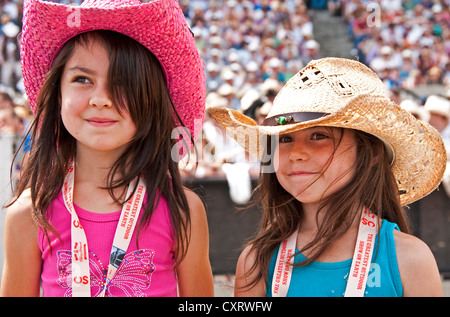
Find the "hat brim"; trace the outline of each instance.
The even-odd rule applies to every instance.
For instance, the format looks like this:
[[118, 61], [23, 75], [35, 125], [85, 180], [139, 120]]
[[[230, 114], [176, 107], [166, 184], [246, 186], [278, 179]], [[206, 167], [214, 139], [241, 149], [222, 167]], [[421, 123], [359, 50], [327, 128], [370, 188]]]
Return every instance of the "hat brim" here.
[[321, 126], [347, 128], [358, 130], [371, 134], [381, 139], [391, 147], [394, 153], [392, 165], [392, 170], [398, 186], [401, 205], [407, 205], [427, 195], [440, 185], [446, 166], [446, 153], [443, 141], [439, 134], [432, 126], [417, 119], [385, 97], [380, 96], [362, 95], [354, 99], [339, 111], [317, 119], [289, 124], [274, 126], [267, 126], [257, 125], [255, 121], [239, 112], [225, 107], [213, 107], [208, 109], [211, 116], [250, 154], [261, 160], [266, 146], [260, 143], [263, 135], [275, 135], [288, 133], [316, 126]]
[[[71, 38], [82, 33], [95, 30], [110, 30], [126, 35], [140, 43], [151, 51], [161, 63], [165, 73], [170, 94], [180, 119], [189, 130], [194, 140], [199, 134], [204, 117], [206, 87], [203, 63], [195, 44], [192, 33], [187, 25], [183, 14], [176, 0], [154, 1], [137, 5], [125, 6], [112, 9], [92, 7], [75, 7], [37, 0], [30, 0], [24, 2], [24, 16], [23, 23], [24, 27], [21, 40], [21, 56], [24, 84], [31, 109], [35, 109], [38, 96], [51, 65], [54, 57], [62, 46]], [[175, 115], [176, 123], [180, 123]]]

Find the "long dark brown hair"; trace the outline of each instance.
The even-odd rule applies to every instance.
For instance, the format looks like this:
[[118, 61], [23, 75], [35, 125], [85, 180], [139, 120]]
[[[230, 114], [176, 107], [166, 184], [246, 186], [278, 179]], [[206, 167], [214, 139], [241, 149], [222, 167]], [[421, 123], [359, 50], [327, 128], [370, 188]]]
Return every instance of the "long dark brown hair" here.
[[[318, 231], [314, 239], [298, 252], [304, 253], [308, 251], [308, 259], [295, 265], [306, 265], [316, 260], [330, 244], [330, 242], [344, 234], [360, 214], [364, 205], [381, 219], [385, 219], [397, 224], [403, 232], [409, 232], [409, 225], [404, 211], [400, 203], [398, 189], [384, 145], [378, 138], [360, 131], [355, 131], [355, 137], [357, 149], [357, 156], [354, 176], [346, 186], [322, 200], [316, 218]], [[302, 204], [283, 188], [278, 181], [276, 174], [272, 173], [260, 173], [259, 183], [254, 194], [254, 203], [260, 203], [263, 210], [262, 218], [258, 232], [247, 244], [254, 256], [255, 260], [249, 271], [244, 274], [255, 277], [243, 288], [251, 288], [263, 278], [267, 287], [267, 279], [271, 258], [277, 246], [291, 235], [301, 224], [303, 217]], [[273, 152], [275, 136], [267, 138], [267, 148], [273, 148], [268, 153]], [[345, 129], [339, 129], [341, 132], [340, 137], [334, 139], [335, 152], [341, 141]], [[264, 157], [262, 162], [272, 162], [272, 158]], [[318, 220], [320, 212], [324, 215], [321, 224]], [[333, 158], [334, 152], [324, 168], [328, 167]]]
[[25, 189], [30, 188], [32, 200], [33, 214], [36, 222], [46, 232], [57, 233], [49, 222], [49, 208], [61, 189], [69, 162], [76, 154], [76, 141], [65, 128], [61, 120], [60, 91], [60, 82], [65, 65], [72, 55], [77, 45], [87, 45], [93, 40], [99, 40], [108, 52], [110, 65], [108, 71], [108, 87], [114, 104], [119, 112], [128, 110], [136, 127], [137, 131], [125, 150], [112, 167], [107, 177], [106, 188], [117, 203], [123, 204], [124, 199], [114, 195], [115, 189], [125, 187], [138, 175], [145, 175], [147, 190], [147, 202], [138, 229], [138, 234], [148, 223], [162, 195], [168, 200], [175, 233], [175, 258], [178, 264], [185, 255], [189, 239], [190, 217], [188, 202], [184, 192], [177, 162], [171, 159], [171, 150], [176, 142], [171, 136], [172, 130], [176, 127], [173, 115], [176, 111], [171, 100], [163, 70], [159, 62], [151, 52], [136, 41], [124, 35], [110, 31], [99, 30], [81, 34], [69, 40], [62, 48], [55, 58], [38, 98], [34, 122], [31, 130], [32, 144], [28, 161], [25, 165], [15, 193], [17, 198]]

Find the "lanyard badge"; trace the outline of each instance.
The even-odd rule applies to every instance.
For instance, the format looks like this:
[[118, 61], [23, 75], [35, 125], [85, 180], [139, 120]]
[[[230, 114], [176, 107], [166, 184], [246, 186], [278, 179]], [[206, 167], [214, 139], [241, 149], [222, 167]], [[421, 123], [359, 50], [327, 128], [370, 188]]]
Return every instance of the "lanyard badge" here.
[[[345, 293], [345, 297], [363, 297], [371, 262], [374, 245], [374, 240], [376, 236], [378, 228], [378, 220], [376, 215], [365, 207], [361, 215], [358, 233], [357, 242], [355, 248], [351, 267]], [[298, 229], [293, 234], [281, 243], [279, 249], [272, 281], [272, 297], [286, 297], [289, 288], [293, 267], [291, 262], [295, 253]]]
[[[71, 216], [71, 229], [72, 285], [72, 297], [91, 297], [90, 285], [89, 252], [86, 235], [73, 206], [74, 167], [75, 167], [73, 160], [67, 172], [63, 188], [63, 197], [65, 205]], [[133, 195], [123, 206], [114, 238], [110, 256], [110, 262], [108, 266], [108, 271], [105, 283], [102, 288], [99, 296], [105, 296], [107, 286], [117, 270], [125, 254], [133, 234], [135, 227], [143, 202], [146, 190], [145, 184], [142, 177], [137, 177], [129, 184], [126, 198], [130, 197], [136, 186], [136, 190]]]
[[355, 248], [347, 285], [345, 293], [345, 296], [352, 297], [363, 297], [364, 295], [366, 283], [370, 268], [373, 251], [374, 247], [374, 243], [378, 228], [378, 217], [366, 208], [362, 211], [357, 241]]

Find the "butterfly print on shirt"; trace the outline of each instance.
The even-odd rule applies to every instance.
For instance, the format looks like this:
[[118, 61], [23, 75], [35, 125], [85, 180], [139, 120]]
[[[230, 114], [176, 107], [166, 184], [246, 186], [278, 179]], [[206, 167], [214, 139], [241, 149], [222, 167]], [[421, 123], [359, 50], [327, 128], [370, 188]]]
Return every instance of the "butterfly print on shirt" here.
[[[155, 251], [153, 250], [142, 249], [127, 253], [124, 257], [116, 273], [108, 284], [105, 296], [112, 297], [118, 296], [125, 297], [142, 297], [146, 296], [145, 290], [149, 289], [151, 282], [151, 277], [156, 268], [153, 262]], [[66, 290], [64, 297], [72, 297], [71, 275], [72, 277], [71, 250], [61, 250], [57, 252], [57, 266], [59, 278], [56, 283]], [[91, 293], [95, 298], [100, 294], [107, 275], [107, 268], [93, 252], [89, 253], [91, 287]]]

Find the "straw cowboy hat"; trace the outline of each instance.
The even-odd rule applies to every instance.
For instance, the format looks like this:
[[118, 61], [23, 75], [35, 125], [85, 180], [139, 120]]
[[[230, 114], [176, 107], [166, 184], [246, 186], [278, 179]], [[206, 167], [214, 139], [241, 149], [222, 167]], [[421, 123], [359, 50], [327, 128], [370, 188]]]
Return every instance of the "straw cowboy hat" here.
[[430, 193], [439, 185], [445, 169], [446, 153], [442, 139], [437, 131], [429, 125], [416, 119], [413, 115], [398, 106], [387, 97], [385, 87], [375, 73], [367, 67], [356, 61], [338, 58], [325, 58], [312, 61], [303, 69], [289, 80], [277, 96], [270, 111], [262, 125], [257, 125], [255, 121], [239, 112], [225, 107], [213, 107], [208, 110], [212, 117], [242, 146], [252, 155], [261, 159], [264, 149], [261, 136], [287, 133], [315, 126], [341, 127], [364, 131], [377, 137], [383, 141], [390, 156], [392, 169], [398, 185], [402, 206], [411, 203]]
[[418, 104], [415, 100], [410, 99], [406, 99], [402, 101], [401, 100], [400, 107], [404, 109], [415, 116], [418, 119], [428, 123], [430, 119], [430, 113], [425, 107]]
[[35, 110], [38, 95], [45, 79], [46, 74], [50, 69], [53, 59], [63, 45], [71, 38], [81, 33], [96, 30], [110, 30], [126, 35], [140, 43], [151, 51], [157, 58], [163, 67], [171, 97], [179, 116], [194, 138], [199, 134], [204, 116], [206, 87], [203, 64], [194, 41], [193, 35], [188, 26], [177, 0], [156, 0], [149, 3], [142, 3], [137, 0], [86, 0], [78, 7], [37, 0], [24, 0], [23, 31], [21, 41], [21, 55], [24, 84], [31, 108]]

